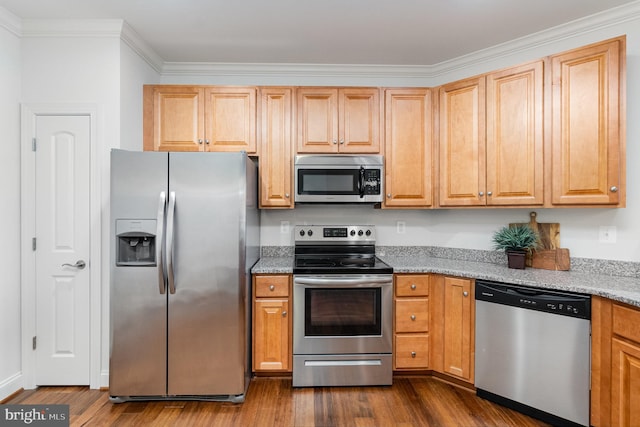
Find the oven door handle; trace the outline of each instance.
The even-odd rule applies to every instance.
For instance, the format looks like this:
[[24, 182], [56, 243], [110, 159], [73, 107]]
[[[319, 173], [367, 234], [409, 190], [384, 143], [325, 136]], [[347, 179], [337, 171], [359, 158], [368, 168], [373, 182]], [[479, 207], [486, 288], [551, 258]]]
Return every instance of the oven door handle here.
[[338, 282], [340, 286], [347, 284], [348, 285], [371, 284], [392, 284], [392, 279], [389, 277], [367, 277], [347, 278], [343, 277], [337, 278], [320, 278], [298, 277], [294, 277], [294, 284], [309, 285], [336, 285]]

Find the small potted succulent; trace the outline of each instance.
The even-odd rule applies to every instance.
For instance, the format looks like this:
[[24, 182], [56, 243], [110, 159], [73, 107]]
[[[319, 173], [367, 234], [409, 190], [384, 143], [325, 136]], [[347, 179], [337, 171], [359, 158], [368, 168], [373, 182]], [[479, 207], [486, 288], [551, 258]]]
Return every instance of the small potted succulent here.
[[507, 255], [509, 268], [521, 269], [525, 269], [527, 254], [536, 249], [539, 245], [539, 234], [528, 225], [524, 224], [525, 225], [506, 226], [498, 230], [494, 233], [492, 241], [496, 250], [504, 250]]

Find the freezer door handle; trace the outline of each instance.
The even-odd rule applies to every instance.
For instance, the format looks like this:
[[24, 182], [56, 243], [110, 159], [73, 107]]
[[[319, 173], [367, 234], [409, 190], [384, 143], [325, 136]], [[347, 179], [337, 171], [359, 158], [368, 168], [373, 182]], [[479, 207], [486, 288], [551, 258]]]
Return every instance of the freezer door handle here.
[[164, 267], [162, 245], [164, 234], [164, 227], [166, 203], [166, 194], [163, 190], [159, 196], [157, 219], [157, 224], [156, 237], [157, 241], [156, 248], [156, 254], [158, 281], [160, 294], [164, 294], [166, 291], [166, 279], [164, 271]]
[[170, 192], [169, 199], [167, 217], [166, 246], [166, 254], [167, 276], [170, 294], [175, 294], [174, 265], [173, 261], [174, 239], [174, 227], [175, 211], [176, 197], [175, 192]]

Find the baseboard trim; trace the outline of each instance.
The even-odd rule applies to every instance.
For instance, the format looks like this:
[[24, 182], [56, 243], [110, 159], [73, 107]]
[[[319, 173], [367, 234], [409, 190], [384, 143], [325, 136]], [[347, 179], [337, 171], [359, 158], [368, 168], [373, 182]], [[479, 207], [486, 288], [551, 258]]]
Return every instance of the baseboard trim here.
[[18, 372], [0, 383], [0, 403], [3, 403], [14, 397], [23, 390], [23, 380], [22, 373]]

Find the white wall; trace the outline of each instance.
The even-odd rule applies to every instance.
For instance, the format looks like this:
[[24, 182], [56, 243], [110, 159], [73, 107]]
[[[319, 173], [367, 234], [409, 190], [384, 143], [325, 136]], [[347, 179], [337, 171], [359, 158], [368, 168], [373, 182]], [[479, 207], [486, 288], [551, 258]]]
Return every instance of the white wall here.
[[0, 331], [0, 401], [20, 387], [21, 367], [20, 290], [20, 148], [19, 140], [20, 130], [20, 111], [19, 106], [21, 81], [20, 68], [20, 40], [15, 34], [0, 25], [0, 99], [0, 127], [1, 131], [0, 146], [2, 153], [0, 157], [0, 194], [2, 194], [2, 209], [0, 209], [0, 223], [4, 227], [0, 248]]

